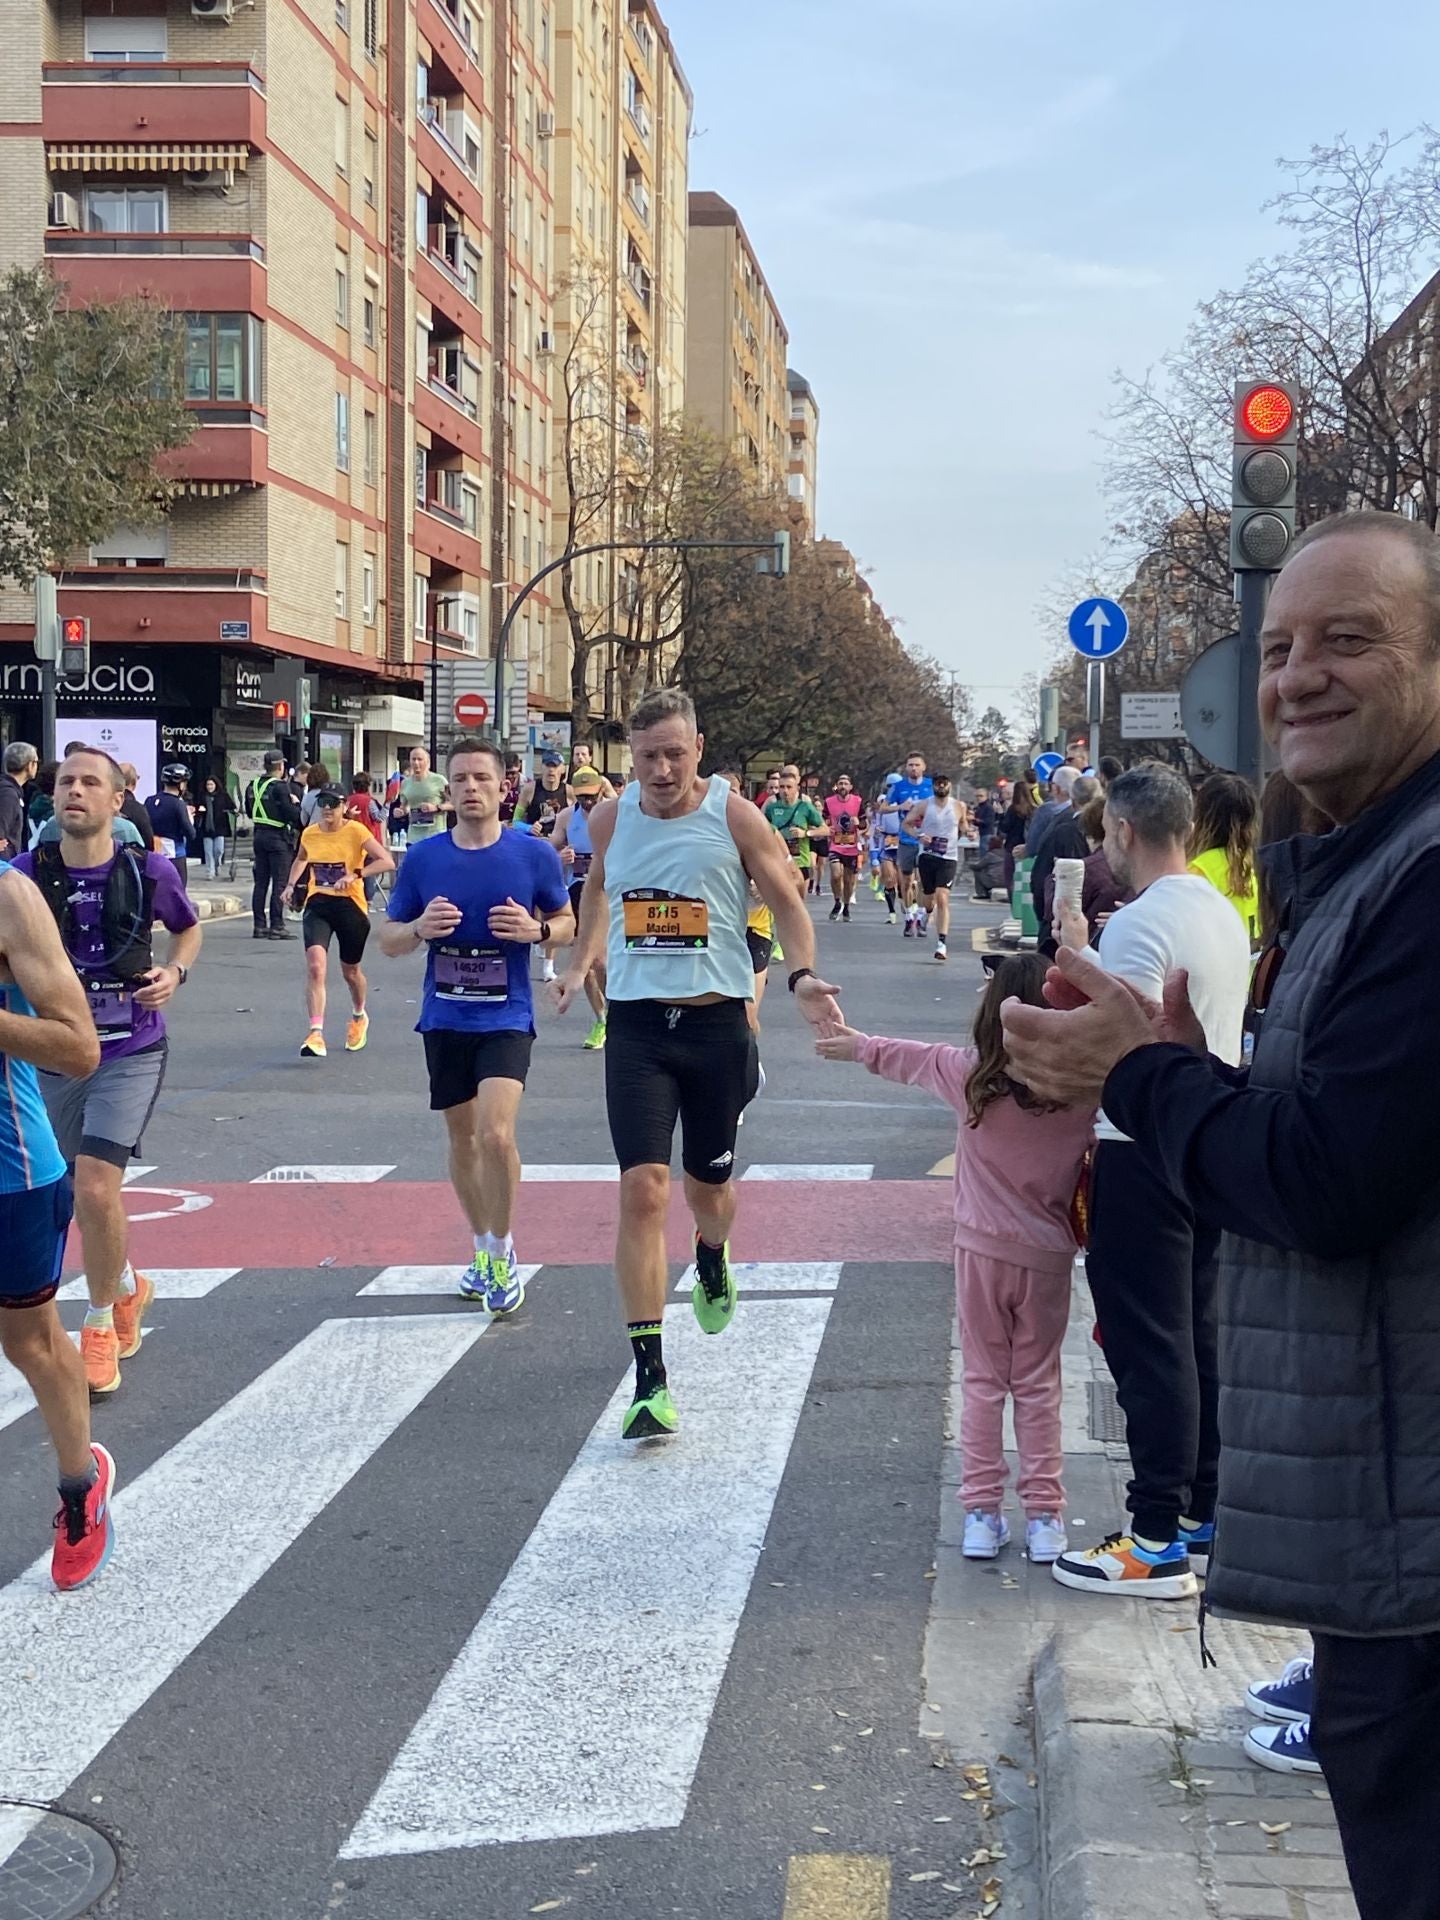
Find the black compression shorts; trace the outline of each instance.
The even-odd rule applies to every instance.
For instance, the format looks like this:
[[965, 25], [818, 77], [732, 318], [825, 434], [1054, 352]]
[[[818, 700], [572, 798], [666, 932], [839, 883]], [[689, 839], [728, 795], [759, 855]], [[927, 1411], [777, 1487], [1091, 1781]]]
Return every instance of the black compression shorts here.
[[948, 890], [954, 881], [958, 862], [923, 853], [918, 856], [917, 870], [922, 891], [927, 895], [931, 895], [938, 889]]
[[307, 899], [302, 920], [302, 934], [305, 947], [318, 946], [328, 951], [332, 932], [336, 938], [342, 965], [360, 965], [370, 933], [370, 921], [367, 913], [352, 900], [343, 896], [312, 893]]
[[698, 1006], [649, 1001], [609, 1001], [605, 1056], [606, 1102], [612, 1140], [621, 1171], [646, 1163], [669, 1166], [677, 1117], [682, 1127], [682, 1164], [686, 1173], [701, 1183], [719, 1185], [731, 1179], [740, 1114], [758, 1090], [758, 1057], [743, 1001], [729, 1000]]
[[478, 1032], [443, 1029], [427, 1031], [422, 1035], [430, 1083], [430, 1110], [439, 1112], [462, 1105], [475, 1097], [481, 1083], [490, 1078], [505, 1078], [525, 1085], [535, 1034], [511, 1029]]
[[754, 974], [758, 976], [765, 973], [769, 968], [773, 956], [774, 940], [772, 935], [763, 935], [751, 928], [746, 929], [746, 942], [750, 955]]

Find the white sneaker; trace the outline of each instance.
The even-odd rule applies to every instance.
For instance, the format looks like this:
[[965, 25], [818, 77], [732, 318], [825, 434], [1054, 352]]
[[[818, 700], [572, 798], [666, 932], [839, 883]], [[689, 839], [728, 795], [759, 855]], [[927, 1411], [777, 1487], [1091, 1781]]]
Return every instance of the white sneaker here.
[[966, 1513], [962, 1551], [963, 1557], [973, 1560], [992, 1559], [997, 1557], [1001, 1548], [1009, 1544], [1010, 1532], [1003, 1513], [980, 1510], [973, 1510]]
[[552, 983], [557, 979], [557, 973], [553, 960], [547, 956], [543, 959], [541, 979], [543, 983]]
[[1034, 1564], [1053, 1564], [1068, 1548], [1068, 1538], [1061, 1515], [1051, 1513], [1034, 1516], [1027, 1521], [1026, 1531], [1027, 1557]]
[[946, 942], [942, 940], [937, 942], [934, 957], [936, 961], [943, 962], [948, 959], [948, 955]]

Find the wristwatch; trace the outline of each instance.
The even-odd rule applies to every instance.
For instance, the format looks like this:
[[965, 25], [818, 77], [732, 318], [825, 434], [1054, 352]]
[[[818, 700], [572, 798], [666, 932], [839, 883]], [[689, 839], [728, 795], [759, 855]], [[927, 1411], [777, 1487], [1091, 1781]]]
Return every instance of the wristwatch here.
[[185, 965], [178, 963], [174, 963], [178, 978], [178, 986], [184, 986], [188, 980], [189, 976], [189, 969]]
[[548, 943], [551, 937], [551, 923], [547, 919], [540, 922], [540, 932], [538, 944], [543, 944]]
[[791, 972], [788, 979], [788, 990], [793, 994], [796, 990], [797, 985], [800, 980], [807, 977], [814, 978], [818, 977], [812, 967], [800, 967]]

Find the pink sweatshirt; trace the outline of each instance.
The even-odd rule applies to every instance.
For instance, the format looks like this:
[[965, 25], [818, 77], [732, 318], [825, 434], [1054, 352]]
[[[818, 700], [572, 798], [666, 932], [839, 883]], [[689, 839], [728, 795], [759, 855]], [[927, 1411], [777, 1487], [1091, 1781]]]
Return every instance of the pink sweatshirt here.
[[1059, 1274], [1069, 1270], [1076, 1248], [1069, 1215], [1086, 1150], [1094, 1140], [1094, 1115], [1089, 1109], [1030, 1113], [1009, 1096], [988, 1106], [977, 1129], [969, 1125], [964, 1088], [978, 1057], [976, 1049], [867, 1036], [860, 1043], [856, 1059], [873, 1073], [893, 1081], [927, 1088], [945, 1100], [960, 1116], [955, 1158], [955, 1244], [966, 1250], [1029, 1269]]

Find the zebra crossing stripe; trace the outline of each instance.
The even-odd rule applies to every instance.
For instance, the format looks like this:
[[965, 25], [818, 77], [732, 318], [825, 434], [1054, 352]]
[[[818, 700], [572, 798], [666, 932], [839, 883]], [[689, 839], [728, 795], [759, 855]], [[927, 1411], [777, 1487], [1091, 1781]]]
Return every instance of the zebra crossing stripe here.
[[272, 1168], [252, 1180], [249, 1184], [374, 1184], [395, 1169], [393, 1164], [356, 1164], [352, 1165], [324, 1164], [289, 1165]]
[[666, 1313], [666, 1358], [681, 1413], [682, 1433], [669, 1443], [635, 1445], [620, 1439], [620, 1416], [633, 1391], [629, 1376], [617, 1389], [480, 1621], [443, 1680], [341, 1851], [349, 1859], [670, 1828], [681, 1822], [828, 1318], [829, 1299], [781, 1300], [737, 1319], [721, 1341], [703, 1336], [685, 1307]]
[[[60, 1596], [49, 1585], [47, 1552], [0, 1592], [0, 1689], [0, 1798], [49, 1802], [60, 1795], [255, 1584], [484, 1333], [490, 1320], [469, 1314], [327, 1320], [179, 1442], [127, 1489], [122, 1479], [114, 1505], [117, 1544], [102, 1578], [78, 1593]], [[20, 1838], [12, 1822], [0, 1836], [0, 1849]], [[193, 1520], [202, 1511], [214, 1522], [199, 1530]]]
[[[838, 1286], [843, 1263], [778, 1262], [774, 1263], [732, 1262], [731, 1269], [741, 1299], [749, 1294], [772, 1292], [835, 1292]], [[692, 1264], [685, 1269], [676, 1289], [677, 1293], [688, 1296], [697, 1280], [697, 1268]]]
[[[455, 1296], [462, 1270], [460, 1262], [456, 1260], [445, 1266], [403, 1265], [385, 1268], [369, 1283], [361, 1288], [357, 1297], [431, 1297], [439, 1295]], [[520, 1281], [527, 1286], [541, 1270], [539, 1265], [521, 1265], [518, 1270]]]
[[605, 1163], [567, 1164], [523, 1166], [521, 1176], [522, 1184], [555, 1183], [598, 1183], [619, 1184], [620, 1171], [616, 1162]]
[[[156, 1297], [162, 1299], [202, 1299], [242, 1270], [237, 1267], [214, 1268], [145, 1268], [144, 1272], [154, 1285]], [[89, 1299], [85, 1277], [81, 1274], [60, 1288], [57, 1297], [61, 1301]]]
[[775, 1164], [752, 1164], [741, 1175], [741, 1181], [798, 1182], [839, 1181], [858, 1182], [869, 1181], [873, 1175], [873, 1164]]

